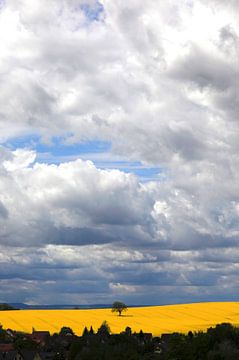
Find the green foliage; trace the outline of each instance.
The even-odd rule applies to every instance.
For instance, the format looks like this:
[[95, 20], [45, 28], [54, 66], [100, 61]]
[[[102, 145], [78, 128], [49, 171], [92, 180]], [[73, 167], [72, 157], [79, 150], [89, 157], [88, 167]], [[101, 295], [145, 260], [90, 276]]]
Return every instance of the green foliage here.
[[195, 333], [189, 332], [187, 335], [178, 333], [171, 334], [167, 343], [160, 354], [154, 352], [160, 342], [160, 338], [155, 338], [151, 341], [145, 341], [145, 335], [142, 330], [136, 335], [132, 333], [130, 328], [126, 327], [125, 331], [117, 335], [110, 335], [110, 331], [108, 323], [104, 321], [98, 330], [97, 334], [90, 334], [89, 330], [83, 332], [89, 334], [83, 337], [71, 346], [69, 359], [74, 360], [79, 359], [84, 360], [88, 360], [92, 359], [96, 360], [118, 360], [170, 360], [174, 359], [181, 360], [234, 360], [239, 359], [239, 350], [231, 340], [217, 342], [229, 337], [237, 341], [234, 335], [238, 331], [234, 328], [223, 324], [213, 329], [209, 329], [208, 333], [199, 332]]
[[83, 331], [82, 336], [84, 337], [89, 335], [89, 332], [86, 326]]
[[9, 336], [6, 331], [7, 330], [3, 329], [2, 325], [0, 323], [0, 340], [4, 341], [5, 340], [9, 337]]
[[93, 335], [94, 334], [94, 330], [92, 326], [91, 325], [89, 332], [89, 334]]
[[102, 338], [101, 336], [95, 335], [91, 337], [86, 338], [82, 338], [81, 344], [77, 340], [78, 352], [76, 352], [76, 344], [72, 345], [70, 352], [70, 360], [78, 359], [85, 360], [132, 360], [157, 359], [154, 357], [149, 357], [145, 356], [150, 354], [145, 351], [144, 346], [140, 345], [136, 337], [125, 335], [127, 334], [118, 334]]
[[207, 358], [209, 360], [238, 360], [239, 358], [239, 349], [236, 348], [231, 342], [226, 340], [216, 346], [214, 350], [210, 350], [208, 353]]
[[125, 329], [125, 334], [129, 336], [133, 335], [132, 334], [132, 330], [128, 325]]
[[65, 335], [69, 334], [74, 335], [74, 334], [73, 330], [69, 327], [65, 326], [63, 326], [60, 331], [59, 334], [60, 335]]
[[127, 311], [127, 307], [124, 303], [119, 301], [115, 301], [112, 305], [112, 312], [117, 312], [119, 315], [120, 317], [123, 311]]
[[[48, 346], [55, 354], [53, 360], [64, 360], [65, 350], [69, 350], [68, 359], [75, 360], [160, 360], [239, 360], [239, 328], [227, 323], [223, 323], [213, 328], [209, 328], [206, 332], [195, 332], [189, 331], [188, 334], [175, 333], [153, 338], [141, 330], [139, 333], [132, 333], [131, 327], [126, 327], [125, 331], [120, 334], [110, 335], [110, 328], [108, 323], [104, 321], [99, 328], [96, 335], [91, 325], [90, 331], [86, 326], [81, 337], [71, 336], [62, 338], [59, 334], [55, 334], [50, 338]], [[28, 334], [18, 332], [14, 332], [14, 336], [0, 326], [0, 339], [4, 343], [13, 343], [16, 350], [41, 350], [40, 345], [33, 341]], [[71, 328], [64, 326], [60, 331], [60, 335], [74, 334]]]
[[82, 338], [79, 338], [77, 339], [71, 344], [69, 352], [69, 360], [74, 360], [77, 354], [79, 354], [81, 352], [84, 345], [84, 342]]
[[20, 350], [35, 350], [38, 348], [38, 344], [27, 336], [25, 335], [27, 334], [19, 333], [18, 333], [15, 339], [14, 344], [15, 349]]
[[111, 332], [110, 328], [107, 322], [108, 321], [103, 321], [103, 322], [97, 332], [98, 335], [107, 336], [109, 336]]
[[207, 331], [208, 336], [209, 336], [212, 342], [217, 343], [215, 342], [219, 343], [223, 341], [224, 340], [229, 340], [239, 345], [239, 332], [238, 328], [235, 327], [228, 323], [224, 323], [220, 324], [215, 326], [217, 327], [213, 328], [209, 328]]
[[209, 328], [206, 333], [200, 332], [194, 333], [190, 332], [186, 335], [177, 333], [171, 335], [169, 342], [165, 348], [161, 357], [162, 360], [176, 359], [185, 360], [239, 360], [239, 329], [230, 324], [224, 323], [213, 328]]

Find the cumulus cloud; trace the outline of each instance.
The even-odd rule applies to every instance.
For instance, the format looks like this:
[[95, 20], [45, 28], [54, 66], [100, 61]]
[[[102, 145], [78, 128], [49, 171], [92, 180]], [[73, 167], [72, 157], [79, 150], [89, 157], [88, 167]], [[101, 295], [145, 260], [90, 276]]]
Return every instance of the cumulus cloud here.
[[148, 224], [150, 224], [152, 217], [150, 212], [154, 200], [148, 195], [146, 187], [138, 182], [137, 178], [131, 174], [126, 174], [118, 170], [101, 170], [96, 168], [92, 162], [79, 160], [58, 165], [41, 164], [37, 163], [32, 164], [35, 158], [34, 152], [21, 149], [11, 153], [11, 160], [5, 160], [2, 165], [4, 172], [2, 179], [1, 206], [3, 215], [9, 213], [2, 231], [2, 241], [13, 245], [26, 243], [30, 246], [44, 243], [73, 244], [104, 243], [116, 241], [124, 241], [128, 237], [130, 241], [140, 233], [142, 237], [146, 237]]
[[[133, 1], [126, 5], [119, 1], [103, 1], [101, 15], [86, 24], [85, 4], [93, 11], [99, 6], [98, 2], [69, 1], [33, 2], [30, 7], [23, 1], [17, 2], [12, 0], [4, 6], [0, 14], [3, 31], [1, 63], [2, 71], [2, 81], [5, 85], [0, 97], [1, 109], [1, 133], [2, 139], [25, 133], [40, 133], [45, 141], [55, 135], [62, 135], [69, 142], [95, 138], [111, 141], [115, 152], [150, 163], [171, 165], [177, 155], [185, 161], [193, 159], [200, 160], [228, 146], [228, 139], [223, 138], [222, 133], [217, 131], [217, 121], [211, 121], [220, 117], [220, 124], [223, 130], [227, 129], [225, 120], [236, 118], [237, 108], [236, 92], [238, 76], [236, 58], [224, 53], [220, 41], [227, 44], [227, 52], [237, 46], [225, 33], [232, 33], [235, 39], [237, 32], [237, 24], [228, 22], [227, 16], [223, 21], [221, 11], [216, 17], [211, 9], [199, 1], [185, 3], [155, 4], [154, 0], [147, 3]], [[208, 22], [201, 26], [202, 20], [206, 16]], [[210, 138], [213, 132], [215, 141]]]
[[[49, 283], [52, 290], [45, 301], [53, 302], [55, 293], [64, 291], [64, 298], [74, 303], [81, 293], [80, 303], [94, 300], [94, 296], [104, 302], [120, 294], [136, 304], [142, 299], [147, 302], [147, 296], [142, 294], [148, 287], [154, 292], [157, 287], [182, 288], [182, 300], [188, 296], [188, 287], [216, 286], [226, 273], [214, 267], [216, 257], [226, 256], [224, 249], [228, 248], [227, 255], [232, 256], [232, 248], [237, 248], [239, 204], [233, 199], [236, 193], [228, 184], [221, 184], [223, 197], [212, 191], [215, 181], [214, 177], [203, 177], [196, 174], [190, 174], [189, 181], [185, 184], [178, 174], [177, 180], [168, 179], [161, 182], [140, 183], [139, 179], [134, 175], [117, 170], [99, 170], [89, 161], [77, 160], [56, 165], [36, 163], [34, 151], [24, 149], [12, 151], [5, 149], [5, 156], [2, 160], [1, 187], [1, 255], [0, 260], [3, 291], [6, 285], [6, 278], [21, 284], [26, 283], [25, 291], [21, 296], [24, 301], [40, 302], [42, 287], [48, 289]], [[8, 299], [12, 300], [14, 294], [7, 291]], [[164, 297], [156, 296], [157, 301], [165, 302]], [[211, 248], [210, 252], [205, 252], [204, 248]], [[203, 187], [204, 193], [198, 192]], [[31, 290], [36, 294], [30, 296]], [[199, 279], [198, 270], [201, 274]]]
[[[118, 170], [100, 170], [92, 162], [79, 159], [57, 164], [38, 163], [36, 151], [23, 148], [11, 150], [5, 146], [0, 147], [0, 228], [2, 276], [0, 288], [10, 300], [14, 297], [6, 279], [12, 279], [18, 290], [19, 299], [35, 302], [44, 302], [40, 291], [44, 288], [48, 294], [47, 302], [54, 302], [54, 293], [63, 292], [63, 301], [78, 302], [78, 295], [82, 294], [81, 302], [95, 302], [94, 291], [100, 302], [120, 294], [131, 302], [148, 302], [147, 294], [152, 292], [155, 301], [167, 302], [170, 293], [173, 301], [196, 299], [232, 298], [235, 288], [228, 285], [237, 275], [234, 253], [237, 249], [239, 229], [238, 168], [238, 123], [238, 49], [239, 27], [236, 1], [206, 1], [202, 0], [159, 2], [152, 1], [70, 0], [17, 1], [11, 0], [0, 5], [0, 80], [3, 85], [0, 94], [0, 140], [2, 144], [19, 136], [40, 136], [42, 142], [50, 144], [53, 138], [59, 136], [65, 144], [73, 144], [86, 140], [108, 141], [112, 145], [111, 152], [146, 165], [154, 165], [160, 168], [159, 181], [142, 182], [134, 175]], [[216, 266], [219, 259], [221, 264], [228, 263], [224, 273]], [[164, 294], [158, 294], [158, 288], [164, 288]]]

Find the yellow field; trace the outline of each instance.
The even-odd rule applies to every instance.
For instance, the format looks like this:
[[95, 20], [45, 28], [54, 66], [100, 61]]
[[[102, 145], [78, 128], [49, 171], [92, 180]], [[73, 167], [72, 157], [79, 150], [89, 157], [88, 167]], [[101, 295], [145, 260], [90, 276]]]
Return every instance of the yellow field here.
[[37, 330], [49, 330], [51, 333], [58, 332], [62, 326], [70, 326], [76, 334], [81, 335], [84, 327], [89, 327], [92, 325], [96, 331], [105, 319], [109, 323], [112, 333], [118, 333], [124, 330], [126, 326], [130, 326], [132, 330], [137, 332], [141, 329], [145, 332], [151, 332], [155, 336], [165, 333], [177, 331], [182, 332], [201, 330], [205, 330], [209, 327], [224, 322], [229, 322], [239, 327], [239, 303], [235, 302], [218, 302], [216, 303], [202, 303], [175, 305], [134, 308], [129, 308], [125, 315], [120, 317], [110, 311], [112, 309], [82, 310], [29, 310], [7, 311], [0, 311], [0, 322], [4, 328], [9, 328], [20, 331], [31, 332], [33, 327]]

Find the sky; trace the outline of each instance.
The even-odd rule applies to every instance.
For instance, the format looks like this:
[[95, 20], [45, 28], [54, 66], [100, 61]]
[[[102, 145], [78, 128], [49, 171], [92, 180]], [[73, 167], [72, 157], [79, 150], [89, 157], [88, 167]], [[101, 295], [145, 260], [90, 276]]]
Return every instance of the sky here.
[[30, 304], [109, 304], [118, 299], [129, 305], [144, 305], [207, 301], [237, 301], [239, 297], [239, 89], [239, 4], [237, 0], [128, 0], [0, 0], [0, 298], [0, 302], [24, 302]]

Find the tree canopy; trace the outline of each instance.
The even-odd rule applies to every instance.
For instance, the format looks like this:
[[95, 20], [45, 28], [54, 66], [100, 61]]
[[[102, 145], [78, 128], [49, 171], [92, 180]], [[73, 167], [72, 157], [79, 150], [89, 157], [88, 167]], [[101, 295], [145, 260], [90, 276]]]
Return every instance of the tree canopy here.
[[119, 301], [115, 301], [112, 305], [112, 312], [116, 312], [120, 315], [118, 316], [121, 316], [122, 312], [127, 311], [127, 307], [125, 303], [124, 305], [124, 303]]
[[103, 321], [103, 322], [97, 332], [98, 335], [105, 336], [109, 336], [111, 331], [109, 326], [107, 322], [108, 321]]
[[71, 334], [69, 335], [74, 335], [74, 334], [73, 330], [69, 327], [65, 326], [63, 326], [60, 331], [59, 334], [60, 335], [67, 335]]

